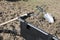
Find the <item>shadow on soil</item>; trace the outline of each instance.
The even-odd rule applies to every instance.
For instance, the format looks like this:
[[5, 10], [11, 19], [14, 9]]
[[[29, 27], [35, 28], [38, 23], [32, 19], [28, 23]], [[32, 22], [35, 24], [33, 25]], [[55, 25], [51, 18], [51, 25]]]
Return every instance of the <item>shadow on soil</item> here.
[[27, 2], [29, 0], [5, 0], [11, 2], [23, 1]]
[[7, 0], [5, 1], [13, 2], [22, 1], [20, 0]]

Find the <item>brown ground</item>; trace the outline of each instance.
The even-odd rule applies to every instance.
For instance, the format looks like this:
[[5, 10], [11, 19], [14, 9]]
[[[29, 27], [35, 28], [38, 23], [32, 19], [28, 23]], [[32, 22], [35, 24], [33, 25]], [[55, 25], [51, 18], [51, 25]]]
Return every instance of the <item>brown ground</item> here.
[[[48, 13], [51, 13], [55, 18], [56, 21], [53, 24], [49, 24], [46, 20], [43, 20], [43, 18], [41, 17], [41, 14], [38, 15], [38, 16], [33, 16], [27, 19], [27, 21], [35, 25], [35, 26], [38, 26], [38, 28], [40, 28], [46, 31], [47, 32], [54, 35], [57, 35], [60, 40], [60, 0], [29, 0], [29, 1], [17, 1], [17, 2], [9, 2], [9, 1], [5, 1], [5, 0], [4, 1], [0, 1], [0, 23], [6, 22], [4, 22], [12, 19], [22, 14], [34, 11], [34, 13], [36, 13], [37, 14], [37, 11], [35, 11], [36, 10], [36, 7], [38, 5], [38, 6], [41, 6], [41, 5], [46, 5], [47, 8], [46, 8], [46, 10]], [[20, 30], [19, 25], [20, 25], [18, 20], [14, 21], [2, 26], [1, 26], [3, 29], [10, 29], [11, 30], [15, 29], [19, 33], [19, 30]], [[0, 35], [3, 37], [3, 40], [13, 40], [15, 37], [12, 35], [11, 34], [6, 34], [6, 33], [0, 33]], [[23, 40], [23, 38], [20, 36], [20, 37], [19, 36], [16, 36], [16, 40]], [[42, 20], [43, 20], [43, 21]]]

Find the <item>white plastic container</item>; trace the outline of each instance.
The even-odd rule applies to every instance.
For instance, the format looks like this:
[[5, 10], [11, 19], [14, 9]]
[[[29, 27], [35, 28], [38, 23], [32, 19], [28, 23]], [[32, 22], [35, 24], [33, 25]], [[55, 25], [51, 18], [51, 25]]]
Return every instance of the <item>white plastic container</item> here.
[[50, 15], [52, 14], [47, 13], [45, 15], [44, 13], [44, 18], [50, 23], [54, 23], [54, 20], [52, 16]]

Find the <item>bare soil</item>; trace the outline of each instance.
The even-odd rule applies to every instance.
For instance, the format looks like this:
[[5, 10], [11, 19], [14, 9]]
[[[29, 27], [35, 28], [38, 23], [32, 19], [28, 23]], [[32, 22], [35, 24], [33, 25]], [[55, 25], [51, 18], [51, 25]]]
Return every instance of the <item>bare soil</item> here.
[[[40, 11], [39, 15], [35, 16], [32, 16], [26, 19], [27, 22], [31, 23], [36, 26], [38, 26], [38, 28], [40, 28], [53, 35], [59, 36], [58, 37], [60, 40], [60, 0], [34, 0], [22, 1], [24, 0], [12, 2], [11, 1], [1, 0], [0, 3], [0, 24], [4, 22], [12, 19], [16, 17], [22, 15], [20, 14], [24, 14], [30, 12], [35, 12], [33, 13], [38, 14], [38, 10], [36, 10], [36, 6], [39, 6], [44, 5], [42, 6], [46, 5], [46, 8], [43, 8], [47, 10], [45, 11], [53, 15], [51, 16], [54, 16], [55, 20], [56, 21], [52, 24], [48, 23], [47, 21], [42, 18], [42, 15]], [[19, 35], [20, 33], [20, 23], [17, 19], [16, 21], [14, 21], [2, 26], [0, 26], [0, 29], [5, 29], [14, 30], [18, 32]], [[1, 38], [4, 40], [15, 40], [13, 39], [17, 40], [21, 40], [25, 39], [21, 36], [16, 36], [12, 34], [4, 33], [0, 33], [0, 38]], [[4, 38], [2, 38], [2, 37], [3, 37]]]

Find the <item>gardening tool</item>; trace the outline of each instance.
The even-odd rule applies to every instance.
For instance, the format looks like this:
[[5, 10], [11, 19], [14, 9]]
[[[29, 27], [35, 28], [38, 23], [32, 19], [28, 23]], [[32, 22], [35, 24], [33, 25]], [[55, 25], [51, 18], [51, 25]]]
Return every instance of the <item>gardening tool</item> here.
[[38, 28], [31, 24], [26, 21], [25, 19], [31, 16], [31, 14], [34, 14], [32, 13], [28, 14], [26, 15], [28, 16], [24, 16], [19, 18], [20, 24], [21, 32], [20, 32], [24, 39], [25, 37], [25, 40], [58, 40], [58, 38], [57, 37], [50, 34], [39, 28]]
[[[34, 15], [32, 11], [31, 13], [29, 13], [22, 15], [19, 17], [17, 17], [13, 19], [8, 21], [1, 24], [0, 25], [1, 26], [13, 21], [18, 19], [20, 22], [20, 26], [21, 32], [20, 32], [22, 37], [26, 39], [24, 40], [59, 40], [57, 37], [50, 34], [39, 28], [38, 28], [31, 24], [26, 21], [25, 19], [32, 16], [33, 15]], [[5, 33], [10, 33], [20, 36], [16, 31], [8, 30], [1, 29], [0, 32], [0, 33], [4, 32]]]

